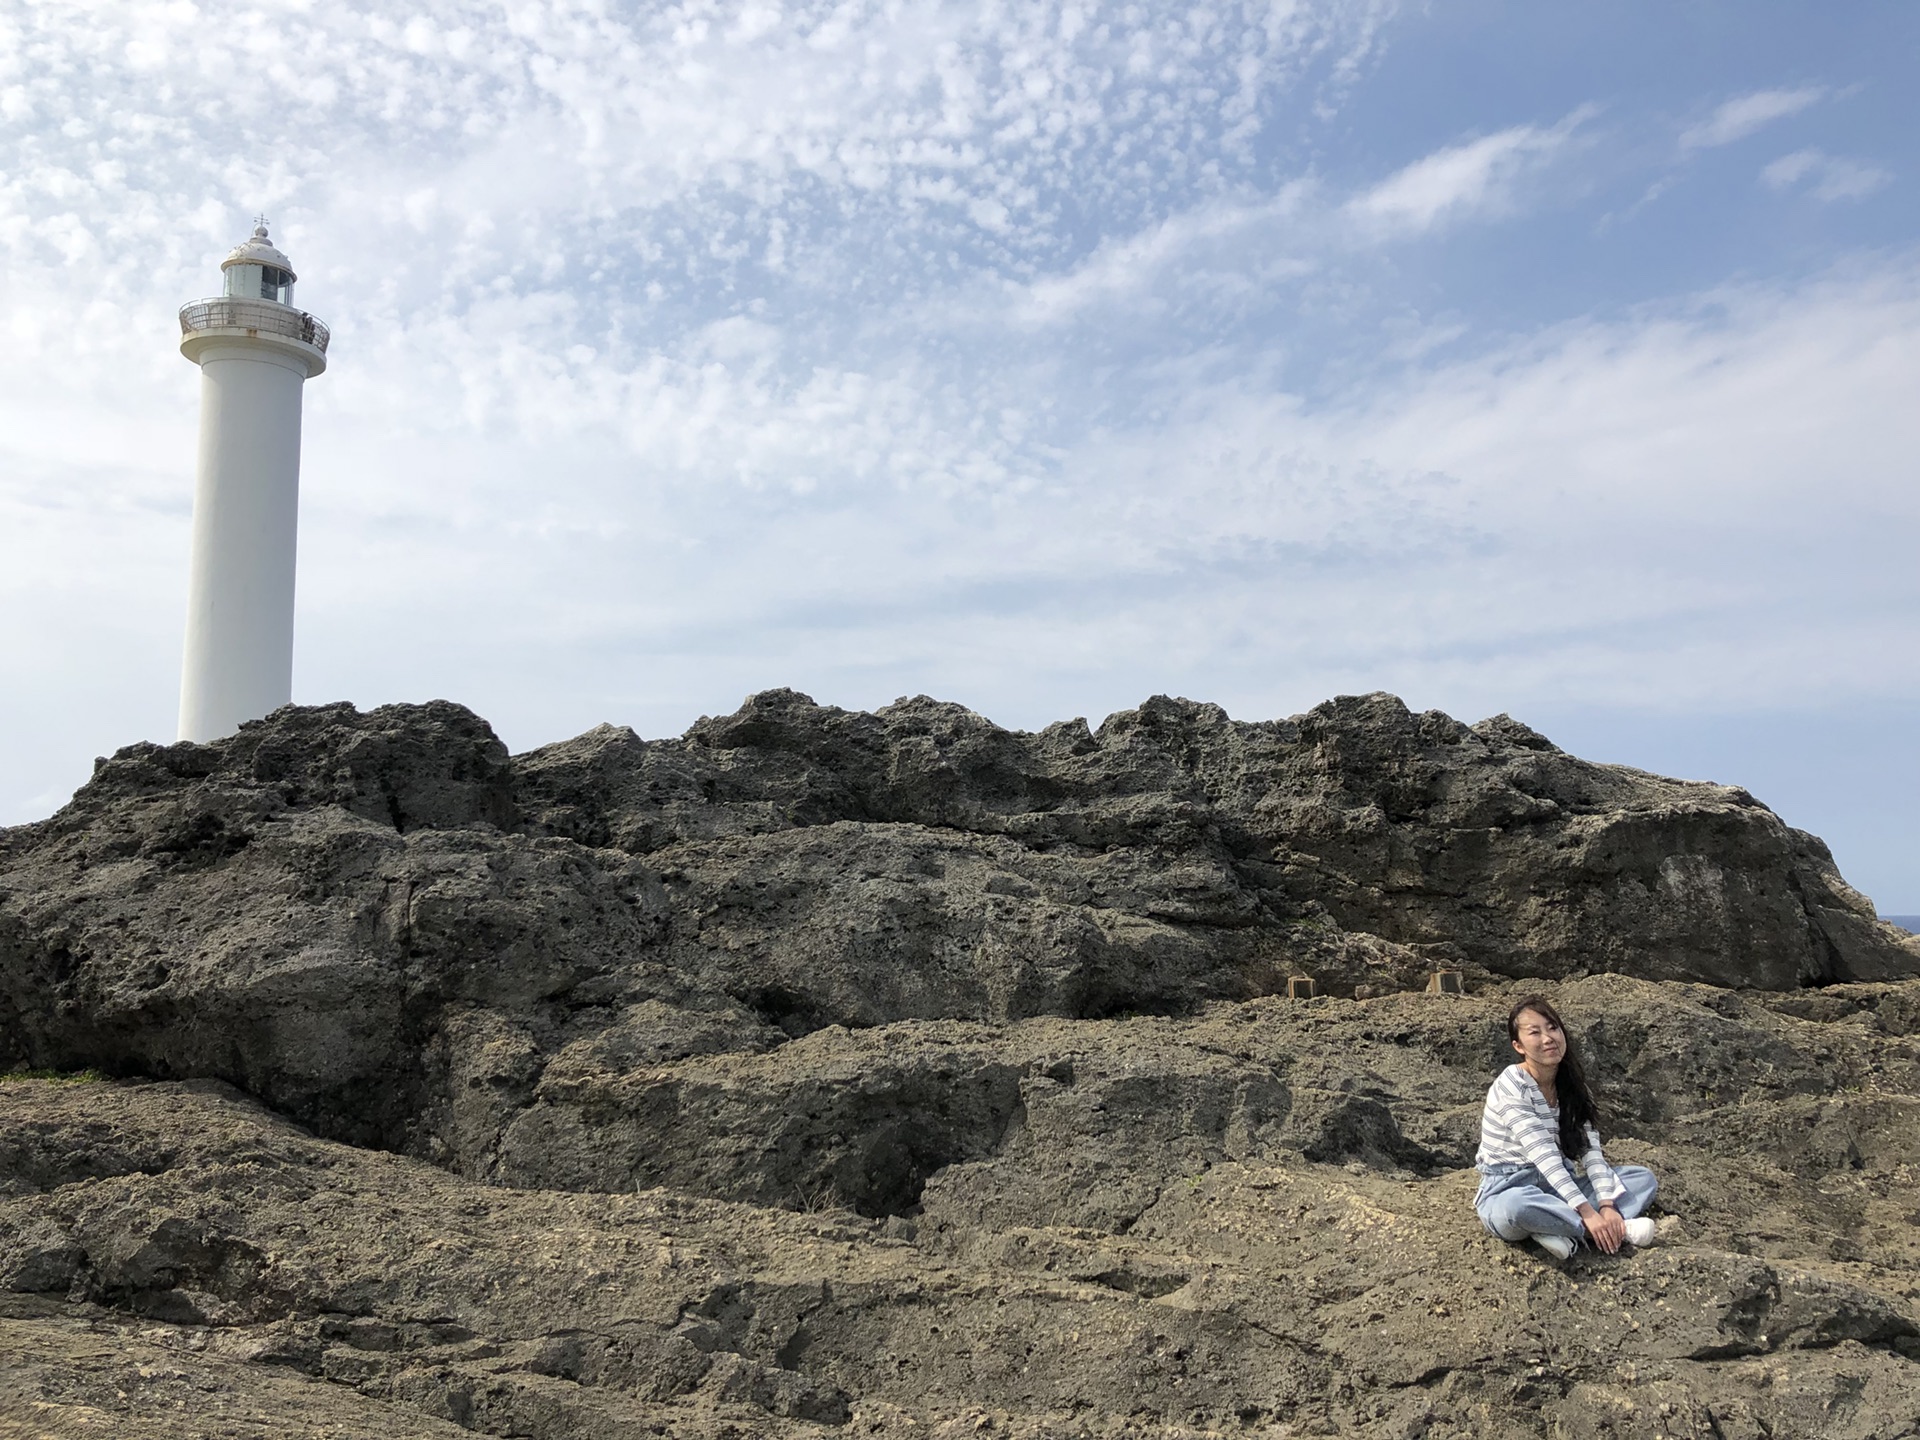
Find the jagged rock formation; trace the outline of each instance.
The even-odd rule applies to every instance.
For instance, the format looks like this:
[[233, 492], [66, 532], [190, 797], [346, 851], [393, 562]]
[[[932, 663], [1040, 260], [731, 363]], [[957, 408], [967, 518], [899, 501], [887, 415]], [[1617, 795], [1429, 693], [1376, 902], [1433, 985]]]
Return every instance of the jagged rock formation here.
[[[146, 1083], [5, 1086], [0, 1149], [0, 1322], [27, 1361], [0, 1402], [113, 1410], [117, 1359], [62, 1391], [81, 1334], [117, 1333], [110, 1356], [153, 1355], [231, 1404], [227, 1433], [621, 1435], [913, 1429], [945, 1420], [1033, 1435], [1177, 1426], [1298, 1433], [1636, 1434], [1649, 1396], [1721, 1434], [1787, 1432], [1822, 1405], [1827, 1434], [1865, 1434], [1917, 1395], [1910, 1176], [1920, 1081], [1920, 942], [1875, 920], [1820, 845], [1741, 791], [1579, 761], [1506, 716], [1471, 727], [1373, 695], [1260, 725], [1180, 700], [1024, 736], [925, 698], [863, 716], [773, 691], [670, 742], [608, 727], [517, 758], [460, 706], [289, 708], [221, 743], [123, 749], [52, 820], [0, 833], [0, 1068], [99, 1069]], [[1504, 1000], [1412, 994], [1437, 965], [1463, 969], [1474, 992], [1552, 981], [1582, 1024], [1624, 1154], [1654, 1156], [1691, 1228], [1687, 1245], [1560, 1274], [1481, 1236], [1466, 1204], [1480, 1095], [1501, 1058]], [[1275, 999], [1296, 974], [1314, 975], [1329, 999]]]

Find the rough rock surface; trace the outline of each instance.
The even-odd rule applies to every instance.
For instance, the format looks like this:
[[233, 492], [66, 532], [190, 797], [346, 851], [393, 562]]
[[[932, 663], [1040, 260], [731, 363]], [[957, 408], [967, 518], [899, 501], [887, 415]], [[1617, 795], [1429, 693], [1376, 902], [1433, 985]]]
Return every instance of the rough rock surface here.
[[[1370, 695], [1263, 725], [1180, 700], [1022, 735], [924, 698], [862, 716], [775, 691], [663, 743], [610, 727], [516, 758], [460, 706], [287, 709], [221, 743], [123, 749], [53, 819], [0, 833], [0, 1069], [100, 1070], [122, 1081], [0, 1083], [0, 1435], [509, 1435], [1258, 1433], [1920, 1435], [1920, 1209], [1920, 941], [1877, 921], [1819, 844], [1740, 791], [1578, 761], [1506, 716], [1471, 727]], [[1471, 1150], [1510, 995], [1545, 983], [1579, 1023], [1619, 1157], [1655, 1164], [1681, 1231], [1667, 1247], [1556, 1267], [1483, 1236], [1471, 1213]], [[1416, 993], [1436, 966], [1465, 972], [1469, 998]], [[1314, 976], [1321, 999], [1280, 999], [1290, 975]]]

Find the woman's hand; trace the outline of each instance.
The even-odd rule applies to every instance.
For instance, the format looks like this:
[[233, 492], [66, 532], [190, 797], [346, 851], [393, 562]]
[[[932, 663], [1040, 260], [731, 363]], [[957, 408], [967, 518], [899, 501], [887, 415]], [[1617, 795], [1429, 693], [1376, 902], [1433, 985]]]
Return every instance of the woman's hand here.
[[1611, 1204], [1599, 1211], [1590, 1205], [1582, 1205], [1578, 1212], [1594, 1245], [1606, 1254], [1615, 1254], [1625, 1239], [1625, 1220]]

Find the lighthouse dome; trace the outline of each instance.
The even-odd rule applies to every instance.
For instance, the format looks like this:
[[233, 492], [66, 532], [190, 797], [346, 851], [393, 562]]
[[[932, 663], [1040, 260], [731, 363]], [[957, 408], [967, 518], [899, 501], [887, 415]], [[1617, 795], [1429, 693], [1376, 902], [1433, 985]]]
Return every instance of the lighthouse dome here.
[[221, 267], [223, 271], [237, 265], [254, 265], [271, 268], [285, 272], [290, 283], [294, 278], [289, 258], [272, 244], [265, 223], [257, 224], [251, 236], [231, 251], [223, 261]]
[[249, 238], [233, 249], [222, 262], [226, 295], [235, 298], [263, 299], [290, 306], [296, 276], [286, 255], [274, 246], [269, 237], [266, 223], [262, 220]]

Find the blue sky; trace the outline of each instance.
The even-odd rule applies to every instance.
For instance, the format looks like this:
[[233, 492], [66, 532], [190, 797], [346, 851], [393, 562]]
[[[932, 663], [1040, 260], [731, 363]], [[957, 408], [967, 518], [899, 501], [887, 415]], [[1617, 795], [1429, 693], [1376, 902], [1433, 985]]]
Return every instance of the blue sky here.
[[263, 209], [302, 276], [298, 300], [334, 327], [333, 368], [308, 387], [296, 699], [461, 699], [522, 750], [611, 719], [659, 735], [781, 683], [854, 708], [925, 691], [1024, 729], [1180, 692], [1258, 719], [1374, 688], [1471, 719], [1508, 710], [1590, 757], [1741, 784], [1832, 843], [1846, 873], [1890, 913], [1920, 912], [1920, 772], [1915, 762], [1920, 293], [1915, 174], [1920, 6], [1225, 3], [1191, 5], [870, 3], [181, 4], [18, 5], [0, 12], [0, 579], [14, 624], [0, 629], [0, 823], [48, 814], [112, 747], [173, 733], [198, 378], [175, 351], [174, 309], [217, 288], [217, 261]]

